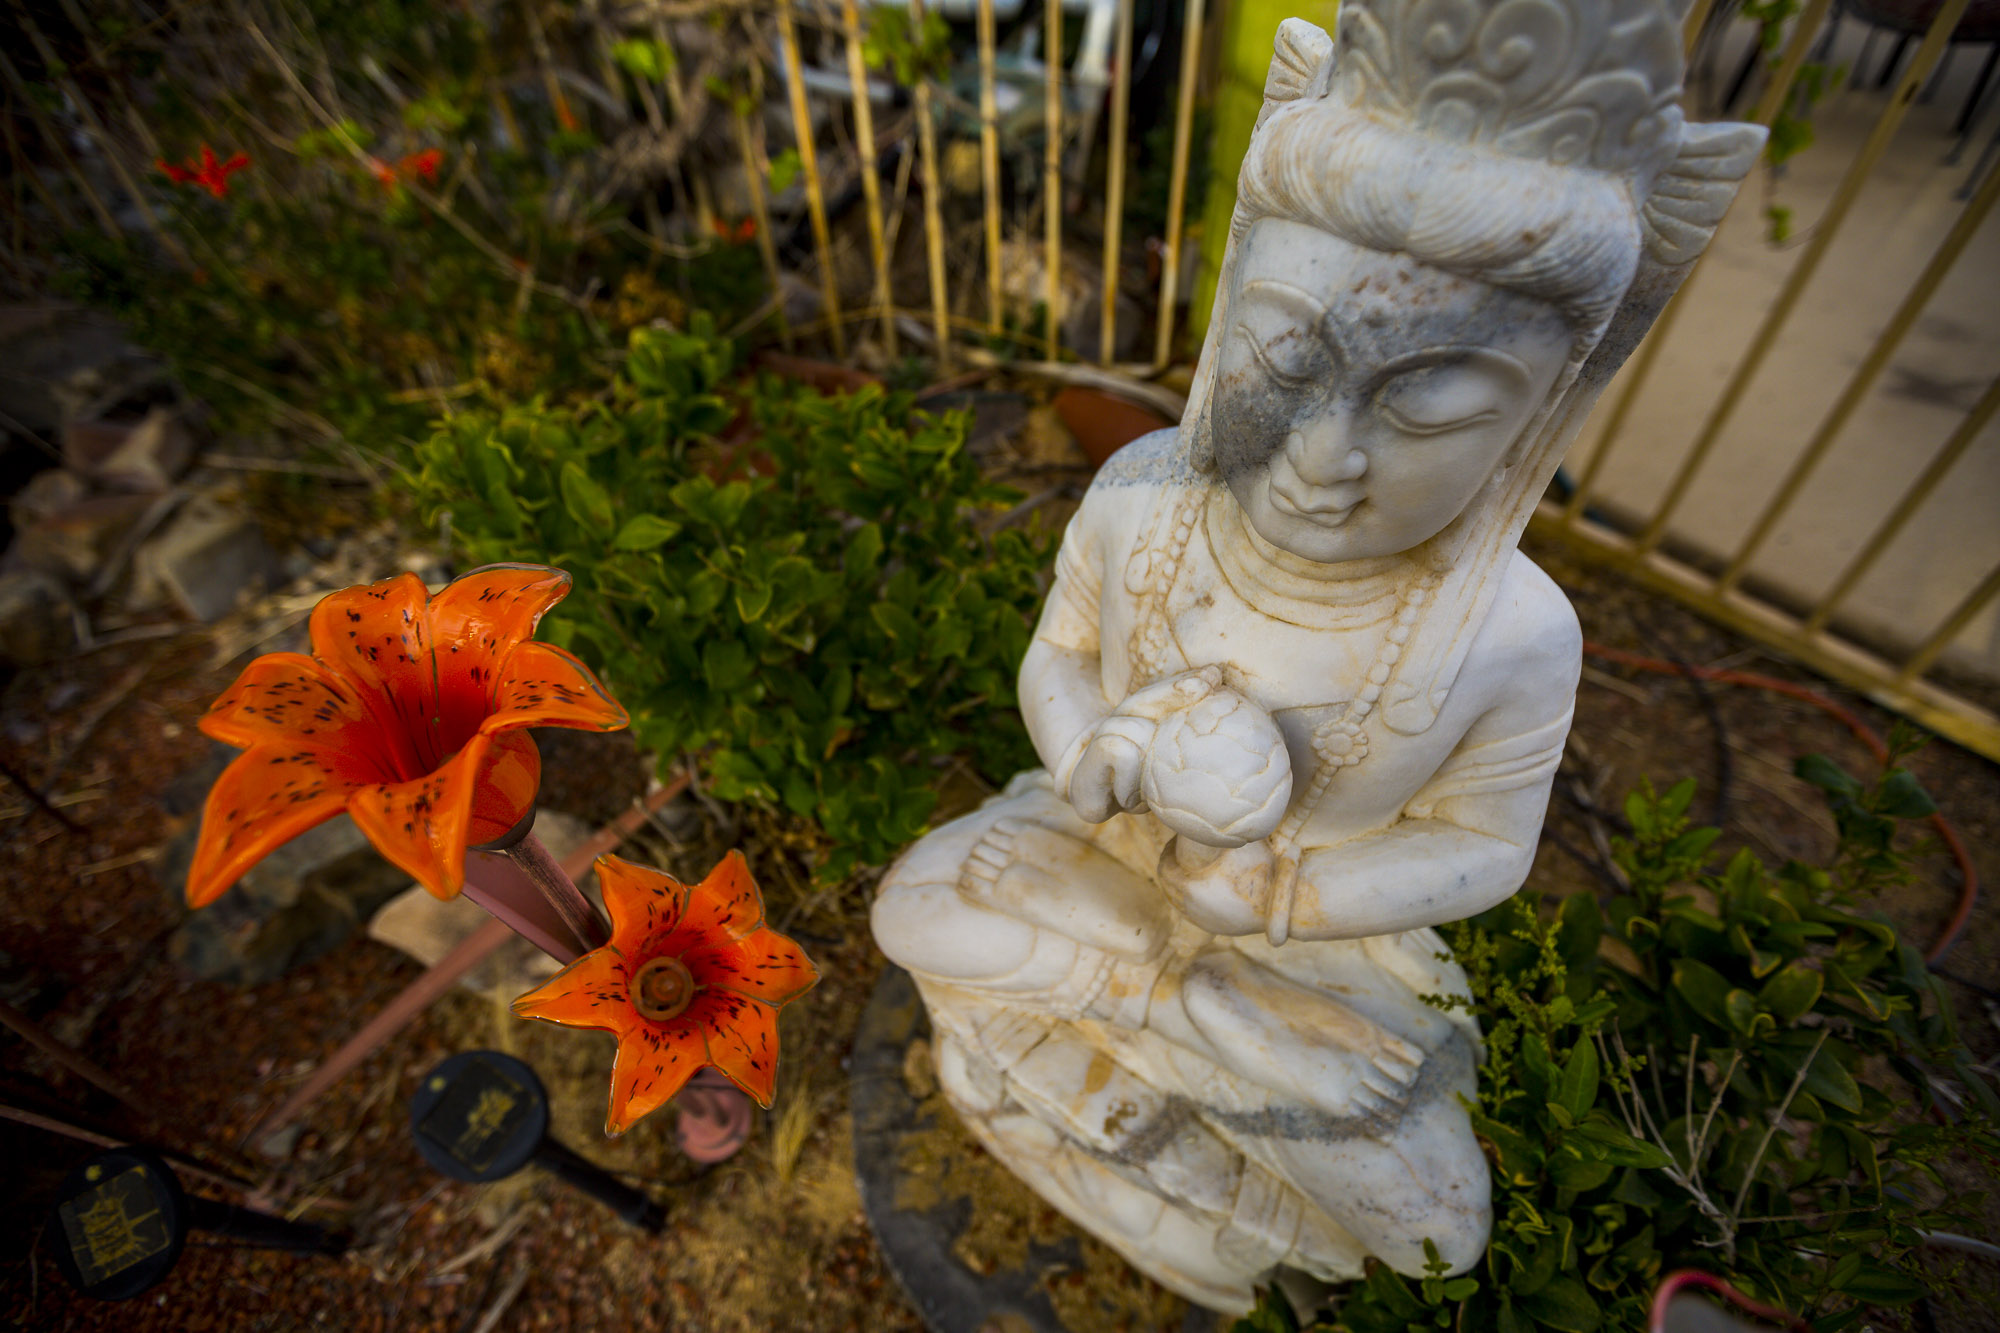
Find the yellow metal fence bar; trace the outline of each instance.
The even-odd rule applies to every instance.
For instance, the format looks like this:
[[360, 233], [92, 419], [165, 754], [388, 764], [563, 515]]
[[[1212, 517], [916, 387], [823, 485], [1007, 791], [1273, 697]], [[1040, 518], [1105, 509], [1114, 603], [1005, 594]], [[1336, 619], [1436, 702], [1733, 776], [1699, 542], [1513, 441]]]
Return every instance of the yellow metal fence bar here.
[[869, 242], [874, 271], [874, 300], [881, 313], [881, 332], [888, 354], [896, 355], [897, 338], [890, 287], [890, 261], [886, 250], [878, 168], [878, 148], [875, 138], [857, 0], [841, 0], [840, 9], [846, 45], [846, 62], [854, 100], [856, 150], [859, 161]]
[[1684, 55], [1691, 58], [1705, 24], [1714, 7], [1715, 0], [1695, 0], [1684, 24]]
[[1846, 685], [1945, 738], [2000, 762], [2000, 716], [1922, 678], [1897, 679], [1897, 665], [1830, 634], [1806, 634], [1796, 618], [1753, 599], [1715, 597], [1712, 577], [1657, 551], [1640, 553], [1630, 537], [1588, 519], [1566, 520], [1552, 503], [1545, 501], [1533, 519], [1532, 530], [1538, 535], [1558, 540], [1624, 573], [1644, 587], [1688, 603], [1719, 624], [1774, 647], [1818, 673]]
[[1156, 326], [1155, 367], [1164, 368], [1172, 358], [1180, 274], [1180, 253], [1184, 238], [1184, 214], [1190, 160], [1194, 109], [1201, 55], [1205, 0], [1187, 0], [1184, 12], [1182, 60], [1179, 77], [1166, 232]]
[[1107, 150], [1108, 175], [1103, 256], [1103, 280], [1099, 348], [1099, 365], [1109, 366], [1113, 361], [1120, 280], [1126, 149], [1129, 130], [1130, 69], [1134, 19], [1134, 0], [1118, 0], [1110, 134]]
[[1734, 410], [1768, 354], [1873, 169], [1889, 145], [1914, 100], [1947, 47], [1950, 35], [1970, 0], [1946, 0], [1865, 144], [1841, 181], [1801, 255], [1711, 412], [1638, 543], [1642, 551], [1654, 548]]
[[997, 98], [995, 88], [995, 31], [994, 0], [977, 0], [977, 33], [980, 73], [980, 141], [988, 305], [987, 330], [997, 336], [1003, 329], [1003, 297], [1001, 240], [1001, 186], [999, 160]]
[[[1690, 275], [1659, 317], [1622, 377], [1622, 386], [1599, 434], [1599, 443], [1578, 481], [1564, 513], [1572, 520], [1582, 514], [1604, 465], [1620, 437], [1623, 426], [1653, 368], [1662, 347], [1667, 343], [1679, 312], [1685, 308], [1695, 274]], [[1811, 0], [1794, 26], [1782, 57], [1751, 117], [1754, 123], [1769, 125], [1789, 94], [1832, 0]]]
[[1062, 254], [1061, 217], [1063, 198], [1061, 154], [1063, 26], [1061, 0], [1046, 0], [1043, 48], [1045, 68], [1044, 258], [1045, 340], [1050, 360], [1059, 359], [1058, 314]]
[[[923, 203], [926, 249], [936, 345], [937, 372], [949, 376], [953, 367], [953, 337], [950, 325], [940, 196], [943, 186], [938, 168], [931, 79], [928, 70], [919, 70], [914, 96], [923, 180]], [[911, 9], [919, 50], [923, 49], [925, 10], [923, 0], [911, 0]]]
[[1862, 363], [1790, 471], [1718, 582], [1718, 592], [1726, 593], [1738, 582], [1747, 566], [1826, 453], [1993, 206], [2000, 193], [2000, 172], [1990, 173], [1974, 199], [1966, 206]]
[[778, 0], [781, 55], [784, 65], [796, 146], [807, 195], [809, 213], [819, 267], [826, 326], [836, 357], [845, 355], [845, 341], [834, 270], [831, 243], [809, 109], [796, 36], [792, 0]]
[[781, 344], [789, 351], [793, 345], [793, 336], [785, 309], [784, 289], [763, 185], [768, 168], [757, 148], [746, 111], [741, 104], [732, 104], [731, 115], [734, 131], [744, 163], [745, 175], [760, 258], [775, 300], [775, 315]]
[[1903, 665], [1896, 678], [1898, 684], [1903, 684], [1924, 673], [1975, 616], [2000, 593], [2000, 566], [1995, 566]]
[[1895, 538], [2000, 409], [2000, 378], [1996, 378], [1888, 517], [1873, 534], [1808, 617], [1804, 627], [1809, 634], [1822, 630], [1845, 598]]

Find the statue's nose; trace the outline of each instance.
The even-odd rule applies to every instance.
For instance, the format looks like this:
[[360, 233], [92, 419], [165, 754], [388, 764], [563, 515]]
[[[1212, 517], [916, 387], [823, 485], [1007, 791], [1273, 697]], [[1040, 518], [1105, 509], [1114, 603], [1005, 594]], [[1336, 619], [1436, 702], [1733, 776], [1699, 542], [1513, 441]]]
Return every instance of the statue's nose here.
[[1344, 414], [1319, 420], [1309, 430], [1293, 432], [1287, 442], [1287, 454], [1294, 471], [1306, 484], [1323, 487], [1358, 480], [1367, 471], [1368, 459], [1364, 452], [1349, 443], [1348, 423]]

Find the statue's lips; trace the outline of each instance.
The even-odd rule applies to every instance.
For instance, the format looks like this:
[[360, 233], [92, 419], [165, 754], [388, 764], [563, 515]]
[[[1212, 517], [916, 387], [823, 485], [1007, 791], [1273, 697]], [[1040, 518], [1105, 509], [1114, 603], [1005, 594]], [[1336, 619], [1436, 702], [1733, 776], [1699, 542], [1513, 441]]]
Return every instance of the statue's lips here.
[[1345, 523], [1365, 497], [1352, 487], [1315, 488], [1301, 482], [1294, 488], [1288, 488], [1273, 479], [1267, 487], [1271, 506], [1283, 514], [1329, 528], [1338, 527]]

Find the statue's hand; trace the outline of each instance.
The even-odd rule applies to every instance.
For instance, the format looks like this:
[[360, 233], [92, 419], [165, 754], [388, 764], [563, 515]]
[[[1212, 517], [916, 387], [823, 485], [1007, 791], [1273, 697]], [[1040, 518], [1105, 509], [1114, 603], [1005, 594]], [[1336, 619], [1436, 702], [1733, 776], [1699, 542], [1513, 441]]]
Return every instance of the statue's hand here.
[[1157, 877], [1170, 902], [1195, 925], [1220, 936], [1246, 936], [1265, 931], [1276, 864], [1275, 856], [1266, 840], [1224, 850], [1208, 846], [1178, 835], [1165, 846], [1157, 867]]
[[1100, 823], [1121, 812], [1136, 812], [1146, 808], [1141, 786], [1147, 748], [1156, 725], [1147, 719], [1115, 714], [1100, 723], [1070, 772], [1066, 796], [1079, 815], [1089, 823]]

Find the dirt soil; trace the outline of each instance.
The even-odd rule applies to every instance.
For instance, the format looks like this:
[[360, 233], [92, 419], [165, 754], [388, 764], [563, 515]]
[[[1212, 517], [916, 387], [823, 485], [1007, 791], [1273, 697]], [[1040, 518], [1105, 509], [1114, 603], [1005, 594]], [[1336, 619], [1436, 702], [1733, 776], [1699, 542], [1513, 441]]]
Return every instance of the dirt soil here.
[[[1, 1037], [0, 1102], [115, 1135], [143, 1137], [259, 1177], [267, 1203], [353, 1231], [362, 1246], [342, 1259], [283, 1256], [197, 1240], [165, 1283], [131, 1304], [99, 1304], [76, 1298], [56, 1273], [42, 1219], [57, 1179], [92, 1149], [64, 1136], [0, 1119], [0, 1196], [14, 1201], [0, 1222], [0, 1316], [23, 1328], [59, 1330], [445, 1330], [914, 1330], [920, 1326], [889, 1275], [864, 1220], [853, 1178], [845, 1060], [855, 1023], [882, 963], [866, 934], [866, 882], [815, 895], [805, 881], [811, 839], [767, 819], [687, 819], [677, 842], [649, 829], [625, 853], [697, 877], [727, 845], [744, 845], [780, 923], [820, 962], [823, 984], [785, 1012], [779, 1099], [741, 1157], [705, 1172], [678, 1154], [668, 1111], [613, 1142], [601, 1135], [611, 1039], [520, 1022], [489, 998], [460, 992], [435, 1005], [314, 1106], [282, 1162], [241, 1158], [235, 1146], [307, 1071], [420, 972], [406, 957], [359, 937], [270, 984], [242, 990], [182, 977], [162, 947], [184, 911], [147, 864], [178, 827], [159, 799], [204, 750], [194, 722], [231, 677], [198, 636], [113, 648], [14, 678], [0, 698], [0, 761], [55, 799], [76, 829], [33, 807], [15, 783], [0, 787], [0, 998], [135, 1090], [138, 1110], [121, 1105], [9, 1034]], [[1642, 777], [1700, 779], [1697, 811], [1767, 858], [1825, 855], [1833, 832], [1811, 789], [1789, 775], [1794, 757], [1819, 751], [1862, 771], [1868, 756], [1837, 722], [1793, 699], [1590, 664], [1534, 881], [1562, 891], [1597, 887], [1606, 809]], [[533, 1172], [487, 1188], [443, 1182], [420, 1163], [407, 1135], [407, 1102], [421, 1074], [448, 1053], [481, 1045], [510, 1050], [533, 1062], [551, 1087], [557, 1137], [668, 1201], [668, 1231], [649, 1238]], [[1574, 599], [1590, 640], [1641, 653], [1812, 679], [1687, 613], [1547, 551], [1535, 552]], [[601, 824], [641, 790], [640, 762], [627, 739], [549, 737], [545, 804]], [[1920, 753], [1913, 767], [1969, 845], [1986, 883], [2000, 876], [2000, 785], [1993, 765], [1941, 742]], [[1946, 963], [1968, 1040], [1983, 1058], [2000, 1049], [2000, 911], [1986, 898]], [[1934, 855], [1884, 909], [1926, 944], [1952, 915], [1959, 884], [1947, 857]], [[1884, 730], [1892, 719], [1847, 691], [1812, 681]], [[1936, 1327], [1977, 1327], [1975, 1315], [1938, 1309]]]

